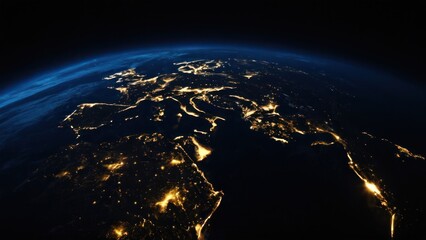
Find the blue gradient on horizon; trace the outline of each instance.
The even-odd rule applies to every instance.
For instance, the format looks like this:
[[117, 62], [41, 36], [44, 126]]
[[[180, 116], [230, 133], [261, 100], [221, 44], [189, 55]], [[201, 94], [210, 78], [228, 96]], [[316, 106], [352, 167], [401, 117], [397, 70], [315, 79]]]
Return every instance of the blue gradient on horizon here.
[[[123, 67], [128, 62], [125, 60], [139, 60], [139, 63], [154, 58], [160, 57], [163, 52], [151, 53], [144, 53], [140, 52], [139, 54], [129, 56], [130, 53], [121, 54], [98, 58], [82, 62], [51, 72], [23, 82], [4, 90], [0, 97], [0, 109], [8, 105], [36, 94], [44, 90], [46, 90], [58, 85], [81, 77], [85, 77], [98, 72], [102, 72], [105, 70], [114, 70]], [[115, 58], [121, 59], [123, 60], [116, 60], [110, 61]]]
[[296, 52], [282, 49], [273, 49], [260, 47], [239, 45], [237, 46], [227, 44], [221, 45], [209, 44], [211, 45], [201, 45], [193, 44], [191, 45], [177, 46], [159, 47], [147, 49], [120, 51], [122, 52], [113, 53], [88, 60], [82, 61], [52, 70], [47, 73], [22, 81], [1, 91], [0, 94], [0, 109], [15, 102], [22, 100], [55, 86], [84, 76], [88, 76], [97, 72], [102, 72], [119, 69], [123, 67], [131, 68], [135, 65], [127, 65], [130, 60], [135, 61], [139, 64], [149, 60], [163, 56], [172, 57], [176, 57], [176, 53], [183, 53], [186, 51], [209, 50], [207, 49], [217, 50], [240, 51], [246, 53], [261, 53], [276, 57], [285, 57], [304, 62], [312, 62], [328, 64], [329, 63], [347, 65], [349, 64], [342, 64], [342, 62], [319, 56], [312, 56], [311, 54], [297, 53]]

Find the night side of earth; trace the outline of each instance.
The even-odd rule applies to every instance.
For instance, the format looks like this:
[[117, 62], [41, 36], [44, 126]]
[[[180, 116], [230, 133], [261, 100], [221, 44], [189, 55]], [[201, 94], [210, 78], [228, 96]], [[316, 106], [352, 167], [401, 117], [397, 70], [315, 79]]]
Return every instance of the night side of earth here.
[[[87, 61], [43, 75], [0, 93], [0, 207], [0, 229], [20, 238], [30, 236], [34, 239], [254, 239], [273, 239], [291, 237], [298, 239], [326, 237], [332, 239], [425, 239], [426, 217], [426, 165], [425, 152], [416, 138], [409, 147], [385, 132], [399, 126], [426, 122], [426, 91], [380, 73], [333, 61], [302, 55], [262, 50], [237, 49], [232, 47], [203, 47], [129, 52]], [[414, 122], [404, 122], [389, 115], [389, 108], [401, 116], [412, 115]], [[386, 96], [386, 101], [376, 100], [377, 95]]]

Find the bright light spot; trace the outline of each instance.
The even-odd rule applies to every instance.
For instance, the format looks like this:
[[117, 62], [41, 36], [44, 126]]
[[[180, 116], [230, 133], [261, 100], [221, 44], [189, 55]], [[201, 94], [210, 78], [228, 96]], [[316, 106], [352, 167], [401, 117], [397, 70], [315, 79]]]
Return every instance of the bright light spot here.
[[181, 110], [182, 110], [187, 114], [194, 117], [199, 117], [199, 115], [193, 112], [187, 110], [186, 106], [182, 105], [180, 105]]
[[169, 77], [165, 77], [164, 76], [163, 81], [167, 83], [174, 81], [176, 78], [176, 76], [167, 76]]
[[197, 235], [198, 239], [201, 239], [202, 235], [201, 230], [202, 232], [202, 225], [201, 224], [197, 224], [196, 223], [195, 228]]
[[295, 132], [300, 134], [303, 135], [305, 134], [305, 132], [296, 128], [293, 128], [293, 129]]
[[376, 195], [381, 195], [381, 193], [377, 186], [375, 184], [367, 182], [368, 181], [365, 181], [365, 185], [367, 189]]
[[128, 234], [125, 230], [126, 229], [122, 226], [117, 226], [119, 227], [114, 227], [113, 230], [114, 236], [115, 234], [116, 239], [119, 239]]
[[119, 87], [114, 89], [116, 90], [123, 94], [127, 94], [128, 93], [128, 89], [125, 87]]
[[273, 140], [284, 143], [288, 143], [288, 141], [287, 140], [283, 138], [271, 137]]
[[101, 177], [101, 181], [107, 181], [110, 177], [110, 175], [106, 174]]
[[183, 160], [172, 159], [170, 162], [170, 165], [178, 165], [183, 163], [185, 161]]
[[70, 172], [67, 171], [63, 171], [55, 175], [55, 177], [60, 178], [66, 177], [70, 177]]
[[181, 196], [180, 195], [180, 191], [179, 193], [178, 188], [175, 188], [171, 190], [164, 195], [163, 200], [160, 201], [154, 204], [157, 206], [159, 206], [160, 210], [161, 213], [165, 212], [167, 209], [168, 204], [171, 203], [177, 206], [179, 206], [183, 208], [183, 200]]
[[394, 236], [394, 229], [395, 215], [397, 214], [393, 213], [391, 217], [391, 238], [395, 237]]
[[124, 165], [124, 162], [120, 161], [120, 162], [110, 164], [106, 164], [103, 166], [112, 172], [120, 168]]
[[191, 139], [194, 145], [195, 145], [196, 155], [198, 161], [202, 161], [204, 159], [209, 155], [211, 154], [211, 150], [208, 148], [202, 145], [193, 137], [191, 137]]
[[278, 106], [277, 104], [271, 102], [268, 104], [260, 107], [265, 111], [271, 111], [271, 109], [274, 113], [275, 111]]
[[244, 77], [248, 79], [249, 79], [259, 74], [255, 72], [246, 72], [246, 74], [242, 76]]
[[193, 130], [195, 133], [204, 134], [202, 135], [207, 135], [208, 133], [207, 132], [195, 129]]
[[243, 106], [242, 110], [243, 118], [247, 118], [252, 115], [257, 111], [254, 109], [244, 108]]
[[211, 128], [208, 130], [212, 131], [215, 130], [215, 129], [217, 126], [216, 120], [221, 120], [225, 121], [225, 119], [221, 117], [215, 116], [216, 117], [208, 118], [207, 116], [206, 120], [211, 124]]

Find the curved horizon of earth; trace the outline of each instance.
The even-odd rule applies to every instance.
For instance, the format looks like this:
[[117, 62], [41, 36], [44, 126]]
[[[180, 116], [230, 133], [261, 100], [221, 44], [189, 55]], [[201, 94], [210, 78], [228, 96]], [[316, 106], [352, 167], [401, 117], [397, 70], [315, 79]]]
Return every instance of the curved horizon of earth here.
[[206, 47], [202, 48], [181, 48], [123, 53], [84, 62], [46, 74], [3, 91], [0, 96], [0, 176], [3, 186], [0, 192], [0, 204], [7, 207], [1, 217], [2, 227], [18, 237], [32, 236], [36, 238], [187, 239], [274, 238], [285, 235], [304, 237], [322, 236], [373, 239], [399, 239], [424, 237], [426, 194], [421, 192], [426, 182], [423, 136], [426, 104], [425, 88], [406, 83], [385, 74], [330, 60], [289, 53], [226, 47]]

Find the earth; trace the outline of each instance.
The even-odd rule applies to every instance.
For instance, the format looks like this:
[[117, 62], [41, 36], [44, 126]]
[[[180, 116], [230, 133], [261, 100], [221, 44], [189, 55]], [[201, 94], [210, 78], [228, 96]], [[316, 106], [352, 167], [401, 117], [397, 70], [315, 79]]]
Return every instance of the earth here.
[[230, 47], [202, 47], [198, 48], [177, 48], [130, 52], [102, 57], [43, 74], [0, 93], [0, 225], [1, 233], [16, 238], [53, 239], [273, 239], [289, 237], [299, 239], [322, 237], [344, 239], [425, 239], [426, 217], [426, 168], [424, 139], [426, 99], [425, 89], [397, 79], [384, 73], [342, 62], [308, 55]]

